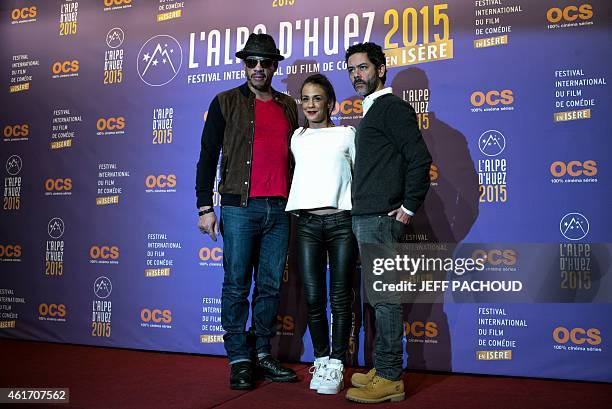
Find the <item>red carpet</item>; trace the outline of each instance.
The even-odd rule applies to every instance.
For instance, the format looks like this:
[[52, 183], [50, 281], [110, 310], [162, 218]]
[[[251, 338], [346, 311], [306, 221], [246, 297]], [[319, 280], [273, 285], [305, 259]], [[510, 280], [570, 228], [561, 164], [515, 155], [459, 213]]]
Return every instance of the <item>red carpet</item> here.
[[[104, 409], [147, 408], [156, 409], [166, 408], [189, 409], [212, 408], [261, 408], [272, 409], [305, 408], [320, 409], [330, 407], [363, 408], [364, 406], [345, 401], [344, 395], [322, 396], [308, 389], [309, 376], [306, 364], [291, 364], [298, 373], [301, 382], [295, 384], [261, 383], [255, 390], [248, 392], [231, 391], [228, 387], [229, 369], [225, 358], [181, 354], [138, 351], [0, 339], [1, 360], [0, 387], [70, 387], [70, 404], [10, 405], [17, 408], [99, 408]], [[612, 385], [592, 383], [486, 376], [422, 373], [407, 373], [405, 377], [408, 398], [405, 402], [373, 405], [377, 408], [413, 408], [526, 409], [530, 408], [547, 409], [609, 408], [611, 403]]]

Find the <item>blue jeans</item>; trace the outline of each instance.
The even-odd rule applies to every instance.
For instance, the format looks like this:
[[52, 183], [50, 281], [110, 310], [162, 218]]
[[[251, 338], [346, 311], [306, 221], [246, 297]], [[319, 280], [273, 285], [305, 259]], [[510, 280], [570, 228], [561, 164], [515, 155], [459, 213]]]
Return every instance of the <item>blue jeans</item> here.
[[[376, 369], [376, 374], [386, 379], [395, 381], [400, 379], [403, 368], [403, 317], [401, 300], [392, 297], [385, 302], [379, 298], [374, 301], [376, 337], [375, 342], [374, 365]], [[364, 266], [372, 266], [373, 256], [391, 258], [396, 254], [395, 244], [401, 241], [407, 227], [393, 217], [385, 215], [367, 215], [365, 216], [353, 216], [353, 230], [358, 242], [361, 257], [363, 274], [370, 274]], [[381, 254], [373, 254], [372, 248], [376, 248], [376, 252]], [[364, 277], [364, 284], [371, 281]]]
[[222, 290], [222, 324], [225, 331], [224, 344], [230, 363], [251, 360], [251, 352], [247, 344], [247, 333], [245, 328], [249, 312], [248, 298], [253, 276], [255, 283], [252, 300], [252, 327], [256, 338], [255, 345], [257, 356], [269, 355], [271, 350], [270, 339], [276, 334], [277, 316], [282, 278], [285, 266], [289, 235], [289, 218], [285, 210], [286, 200], [278, 198], [254, 198], [249, 200], [248, 207], [223, 206], [221, 210], [222, 235], [224, 242], [224, 256], [223, 263], [225, 272]]

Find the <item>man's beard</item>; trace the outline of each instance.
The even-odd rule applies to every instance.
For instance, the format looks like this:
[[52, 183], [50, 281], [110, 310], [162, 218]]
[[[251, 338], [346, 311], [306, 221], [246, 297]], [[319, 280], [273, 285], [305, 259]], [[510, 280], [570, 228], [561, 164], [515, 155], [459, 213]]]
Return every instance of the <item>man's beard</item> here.
[[[378, 79], [377, 77], [373, 77], [368, 81], [364, 81], [360, 80], [353, 83], [353, 86], [356, 92], [361, 96], [366, 96], [372, 93], [377, 88], [378, 84]], [[364, 84], [366, 86], [360, 90], [358, 90], [355, 86], [360, 84]]]
[[270, 88], [270, 81], [269, 83], [268, 78], [264, 73], [264, 78], [263, 83], [261, 83], [257, 85], [253, 82], [252, 78], [253, 74], [249, 79], [251, 81], [249, 81], [252, 87], [259, 91], [268, 91]]

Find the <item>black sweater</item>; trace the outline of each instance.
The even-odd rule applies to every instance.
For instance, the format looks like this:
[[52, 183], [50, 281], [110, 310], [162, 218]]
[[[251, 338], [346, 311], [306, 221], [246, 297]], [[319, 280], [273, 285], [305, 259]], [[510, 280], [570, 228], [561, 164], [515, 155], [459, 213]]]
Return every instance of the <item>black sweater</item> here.
[[430, 184], [429, 171], [432, 159], [418, 127], [415, 111], [409, 104], [393, 94], [386, 94], [378, 97], [358, 126], [355, 140], [356, 148], [356, 157], [354, 167], [352, 215], [382, 214], [398, 208], [402, 205], [408, 210], [415, 212], [423, 202]]

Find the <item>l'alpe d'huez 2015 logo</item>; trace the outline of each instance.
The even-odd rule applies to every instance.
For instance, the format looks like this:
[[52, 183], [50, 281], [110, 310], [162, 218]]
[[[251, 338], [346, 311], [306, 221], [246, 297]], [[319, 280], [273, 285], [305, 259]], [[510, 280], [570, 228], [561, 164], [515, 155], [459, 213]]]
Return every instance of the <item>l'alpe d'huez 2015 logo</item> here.
[[142, 81], [151, 86], [162, 86], [170, 82], [177, 76], [182, 64], [182, 49], [179, 43], [174, 37], [167, 35], [157, 35], [146, 41], [141, 48], [138, 55], [137, 66], [138, 73]]

